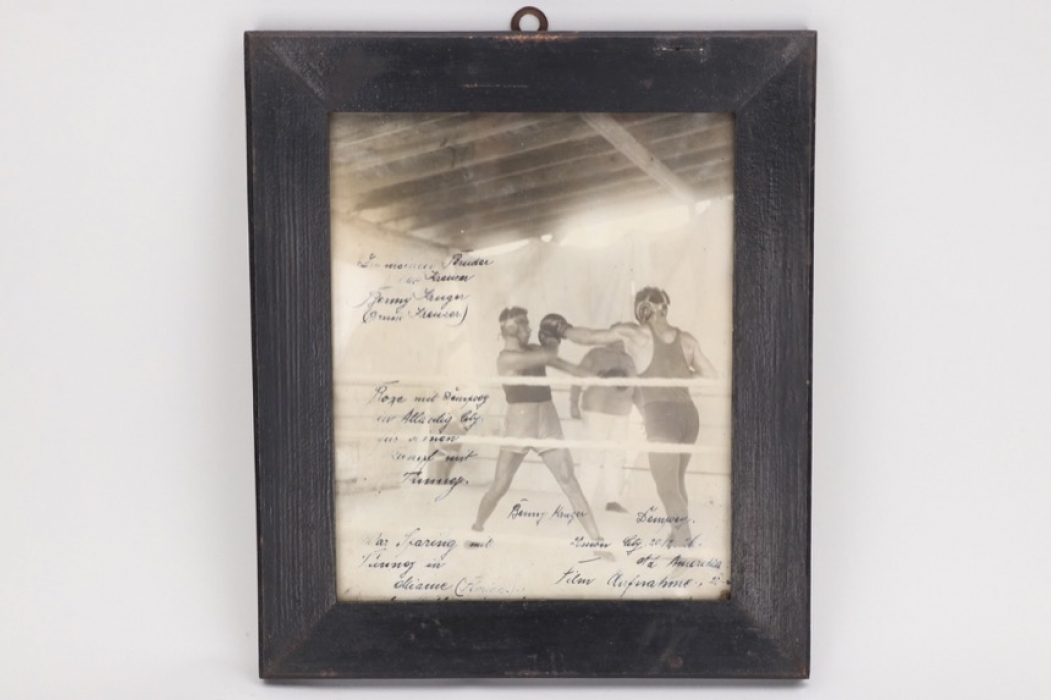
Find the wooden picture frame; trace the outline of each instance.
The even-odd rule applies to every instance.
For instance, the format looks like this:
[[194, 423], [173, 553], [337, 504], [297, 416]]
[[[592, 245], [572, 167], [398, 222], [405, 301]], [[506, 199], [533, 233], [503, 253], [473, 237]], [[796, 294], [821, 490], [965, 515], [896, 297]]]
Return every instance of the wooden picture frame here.
[[[269, 679], [318, 678], [614, 677], [619, 678], [806, 678], [809, 673], [809, 620], [813, 165], [816, 34], [800, 32], [604, 34], [544, 33], [426, 34], [249, 32], [245, 35], [258, 535], [260, 676]], [[527, 600], [338, 602], [336, 587], [329, 150], [329, 119], [333, 112], [732, 113], [735, 123], [733, 185], [732, 501], [732, 593], [727, 600]]]

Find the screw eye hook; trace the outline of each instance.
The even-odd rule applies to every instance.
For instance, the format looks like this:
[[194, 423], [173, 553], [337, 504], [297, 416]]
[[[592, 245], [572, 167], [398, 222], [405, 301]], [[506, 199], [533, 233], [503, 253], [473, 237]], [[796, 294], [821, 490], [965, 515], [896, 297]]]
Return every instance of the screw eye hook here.
[[527, 6], [518, 10], [513, 16], [511, 22], [511, 30], [517, 32], [521, 32], [521, 21], [523, 17], [531, 16], [537, 19], [539, 25], [536, 31], [541, 32], [547, 31], [548, 27], [548, 21], [546, 15], [538, 8], [531, 6]]

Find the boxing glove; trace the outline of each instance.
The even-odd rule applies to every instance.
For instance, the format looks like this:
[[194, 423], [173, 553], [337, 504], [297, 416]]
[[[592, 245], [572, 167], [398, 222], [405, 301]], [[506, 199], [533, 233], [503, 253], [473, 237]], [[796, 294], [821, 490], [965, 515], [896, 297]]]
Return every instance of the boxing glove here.
[[538, 332], [538, 338], [543, 345], [545, 337], [554, 338], [560, 340], [564, 338], [566, 330], [572, 327], [570, 323], [562, 316], [558, 314], [548, 314], [540, 321]]

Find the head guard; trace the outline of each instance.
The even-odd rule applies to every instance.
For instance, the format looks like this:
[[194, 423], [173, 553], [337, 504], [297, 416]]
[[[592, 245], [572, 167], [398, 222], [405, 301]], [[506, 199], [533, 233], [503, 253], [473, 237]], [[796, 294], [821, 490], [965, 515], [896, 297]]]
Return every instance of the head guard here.
[[634, 312], [636, 320], [640, 323], [645, 324], [656, 314], [666, 315], [670, 300], [669, 296], [664, 290], [654, 287], [646, 287], [638, 291], [635, 297]]

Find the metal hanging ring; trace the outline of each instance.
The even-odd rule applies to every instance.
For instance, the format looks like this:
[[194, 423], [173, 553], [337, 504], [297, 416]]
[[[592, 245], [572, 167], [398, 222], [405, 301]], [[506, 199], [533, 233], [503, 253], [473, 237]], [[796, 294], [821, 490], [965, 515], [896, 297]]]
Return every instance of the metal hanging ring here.
[[513, 16], [511, 22], [511, 27], [512, 31], [518, 32], [522, 31], [520, 24], [521, 19], [526, 16], [531, 16], [536, 18], [539, 23], [536, 32], [545, 32], [548, 28], [548, 21], [546, 15], [538, 8], [531, 6], [527, 6], [518, 10]]

